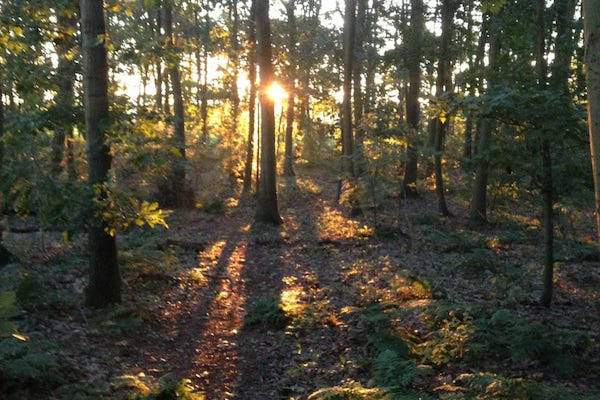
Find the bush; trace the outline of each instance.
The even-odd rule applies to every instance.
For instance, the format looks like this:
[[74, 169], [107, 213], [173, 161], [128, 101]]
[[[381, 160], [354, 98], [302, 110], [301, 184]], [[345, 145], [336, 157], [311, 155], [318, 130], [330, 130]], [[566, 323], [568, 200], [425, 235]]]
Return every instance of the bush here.
[[280, 303], [279, 297], [266, 297], [258, 300], [253, 304], [249, 312], [244, 316], [244, 325], [247, 327], [253, 327], [259, 325], [263, 325], [277, 329], [283, 329], [288, 325], [291, 319], [284, 311]]

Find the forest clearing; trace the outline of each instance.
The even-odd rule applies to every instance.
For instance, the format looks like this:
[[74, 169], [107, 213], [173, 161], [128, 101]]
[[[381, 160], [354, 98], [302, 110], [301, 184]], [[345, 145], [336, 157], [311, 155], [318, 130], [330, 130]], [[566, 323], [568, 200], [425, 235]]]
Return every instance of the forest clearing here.
[[0, 0], [0, 399], [255, 400], [600, 400], [600, 131], [600, 0], [348, 0], [331, 2], [316, 0]]

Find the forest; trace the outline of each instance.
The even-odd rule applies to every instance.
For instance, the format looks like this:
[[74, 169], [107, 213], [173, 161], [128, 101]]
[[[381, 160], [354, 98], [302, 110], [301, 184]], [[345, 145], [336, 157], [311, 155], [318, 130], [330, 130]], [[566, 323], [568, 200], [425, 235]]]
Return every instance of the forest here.
[[0, 400], [175, 400], [600, 400], [600, 0], [0, 0]]

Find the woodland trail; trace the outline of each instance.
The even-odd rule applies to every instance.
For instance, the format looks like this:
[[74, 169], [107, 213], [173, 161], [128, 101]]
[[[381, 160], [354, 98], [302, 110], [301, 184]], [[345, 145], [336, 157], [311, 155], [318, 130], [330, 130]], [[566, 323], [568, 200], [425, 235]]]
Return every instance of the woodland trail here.
[[[157, 374], [175, 372], [178, 376], [191, 378], [193, 384], [206, 394], [206, 399], [277, 399], [284, 395], [300, 394], [305, 396], [320, 385], [316, 377], [290, 378], [289, 371], [315, 358], [322, 369], [336, 373], [334, 365], [345, 351], [350, 351], [343, 339], [350, 328], [336, 318], [340, 308], [350, 303], [338, 268], [342, 250], [346, 258], [369, 241], [353, 242], [360, 223], [345, 217], [334, 203], [335, 183], [322, 176], [298, 178], [284, 183], [281, 207], [284, 223], [281, 227], [252, 226], [253, 208], [243, 205], [227, 216], [216, 216], [209, 222], [192, 223], [194, 217], [179, 215], [172, 224], [171, 237], [189, 238], [202, 231], [206, 248], [198, 253], [196, 263], [203, 277], [199, 286], [174, 287], [168, 294], [157, 325], [163, 328], [159, 336], [145, 352], [154, 356], [147, 360]], [[279, 299], [290, 308], [304, 308], [307, 302], [321, 301], [317, 324], [323, 328], [303, 332], [302, 338], [295, 332], [283, 332], [280, 327], [260, 326], [244, 329], [243, 319], [252, 304], [267, 299]], [[165, 354], [161, 361], [155, 354]]]
[[[465, 206], [457, 200], [451, 204], [456, 217], [444, 220], [431, 212], [436, 207], [434, 194], [423, 189], [420, 199], [399, 201], [391, 191], [378, 212], [379, 231], [374, 229], [375, 214], [366, 207], [363, 215], [352, 219], [344, 206], [337, 204], [335, 175], [299, 165], [296, 179], [280, 179], [278, 191], [283, 225], [276, 227], [253, 224], [254, 204], [252, 198], [213, 214], [198, 210], [176, 211], [169, 219], [169, 230], [134, 230], [120, 237], [120, 262], [123, 268], [123, 304], [95, 313], [80, 307], [86, 273], [85, 243], [60, 244], [43, 260], [34, 257], [42, 251], [29, 250], [27, 272], [41, 278], [44, 287], [61, 294], [30, 305], [32, 331], [39, 331], [58, 346], [61, 368], [70, 381], [51, 398], [72, 399], [76, 391], [95, 399], [128, 399], [160, 389], [166, 383], [189, 379], [191, 388], [211, 400], [300, 400], [323, 388], [364, 391], [369, 399], [390, 381], [417, 398], [435, 399], [462, 389], [482, 393], [488, 390], [460, 377], [487, 374], [511, 390], [524, 379], [546, 381], [579, 393], [597, 389], [600, 330], [597, 262], [576, 253], [557, 267], [556, 301], [549, 310], [539, 305], [541, 270], [533, 263], [538, 253], [539, 231], [527, 223], [489, 226], [479, 231], [468, 228]], [[547, 348], [553, 346], [558, 367], [575, 354], [592, 367], [565, 376], [548, 367]], [[524, 361], [509, 351], [542, 348], [528, 354]], [[464, 356], [467, 351], [478, 351], [474, 362]], [[568, 398], [536, 395], [531, 398]], [[501, 378], [508, 372], [518, 379]], [[501, 316], [502, 327], [492, 325]]]
[[[430, 232], [429, 225], [405, 224], [406, 232], [374, 233], [369, 214], [353, 220], [344, 208], [334, 202], [336, 186], [334, 176], [306, 168], [299, 168], [299, 177], [289, 180], [279, 179], [280, 207], [284, 222], [280, 227], [254, 226], [252, 201], [241, 204], [227, 215], [210, 215], [194, 211], [178, 213], [171, 218], [168, 243], [201, 242], [204, 248], [198, 253], [180, 249], [178, 262], [183, 263], [186, 277], [163, 289], [159, 309], [154, 311], [154, 332], [140, 336], [137, 365], [157, 379], [166, 374], [191, 379], [193, 387], [205, 394], [207, 400], [235, 399], [248, 400], [304, 399], [318, 389], [355, 381], [369, 383], [373, 373], [373, 329], [388, 330], [391, 322], [415, 342], [432, 344], [428, 312], [441, 313], [439, 318], [456, 318], [443, 312], [446, 299], [467, 299], [474, 304], [506, 296], [501, 281], [480, 279], [481, 271], [447, 269], [470, 243], [447, 239], [463, 229], [465, 218], [460, 216]], [[414, 387], [423, 389], [450, 386], [463, 367], [457, 364], [432, 373], [423, 371], [413, 383]], [[558, 290], [556, 305], [551, 312], [556, 320], [568, 325], [565, 315], [574, 305], [589, 314], [593, 305], [568, 292]], [[427, 215], [423, 210], [433, 209], [434, 197], [426, 194], [417, 201], [406, 200], [403, 209], [412, 216]], [[440, 334], [449, 335], [450, 349], [461, 344], [461, 324]], [[496, 257], [513, 261], [518, 254], [506, 247], [497, 247]], [[542, 312], [533, 298], [519, 307], [533, 316]], [[534, 294], [537, 274], [519, 284]], [[396, 224], [403, 217], [388, 204], [389, 215]], [[387, 322], [385, 307], [401, 316]], [[450, 230], [441, 236], [437, 229]]]

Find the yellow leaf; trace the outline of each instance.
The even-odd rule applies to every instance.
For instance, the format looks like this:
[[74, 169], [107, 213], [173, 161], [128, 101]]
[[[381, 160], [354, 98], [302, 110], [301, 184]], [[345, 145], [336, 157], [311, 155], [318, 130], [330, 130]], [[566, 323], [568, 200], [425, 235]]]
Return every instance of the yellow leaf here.
[[29, 338], [25, 336], [17, 333], [13, 333], [12, 336], [13, 337], [18, 340], [23, 341], [27, 341], [28, 339]]
[[133, 12], [131, 8], [126, 8], [125, 10], [125, 14], [129, 17], [131, 17], [133, 14]]

